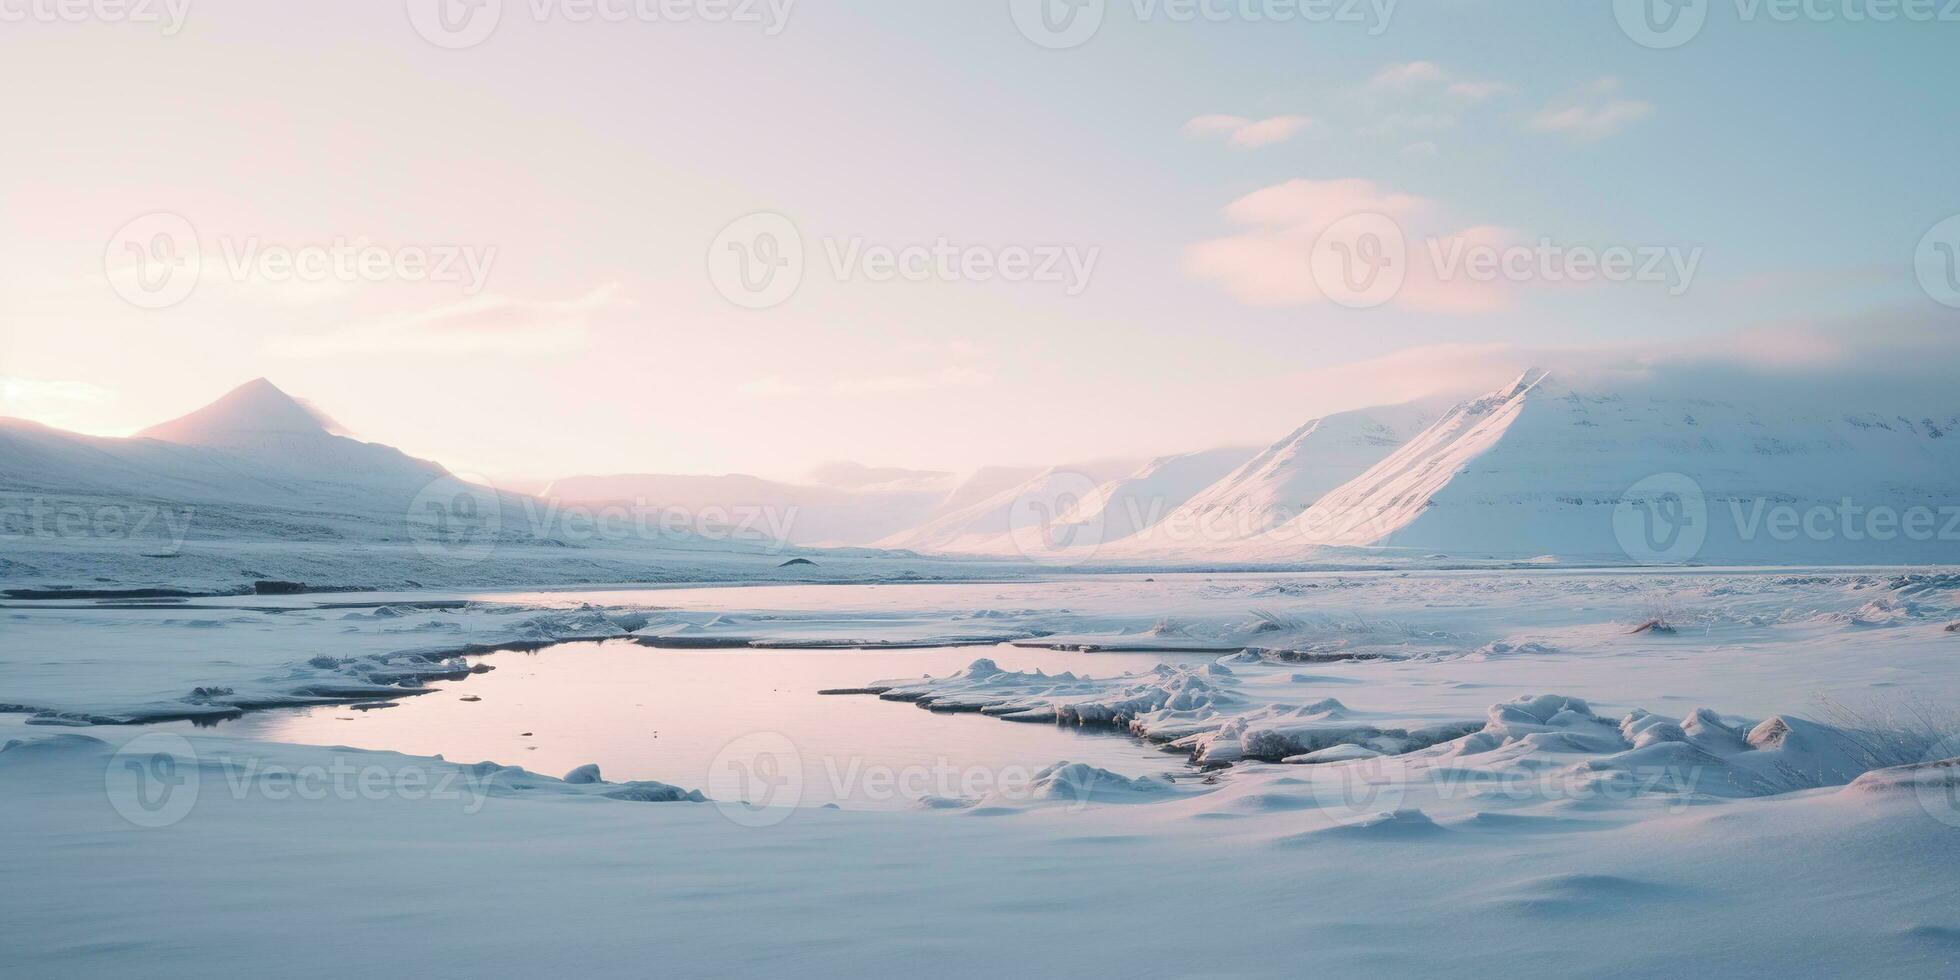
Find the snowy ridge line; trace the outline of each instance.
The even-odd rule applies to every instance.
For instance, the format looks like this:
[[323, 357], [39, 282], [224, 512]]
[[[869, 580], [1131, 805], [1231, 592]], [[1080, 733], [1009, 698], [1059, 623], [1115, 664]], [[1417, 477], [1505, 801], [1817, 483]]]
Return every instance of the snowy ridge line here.
[[[1278, 762], [1289, 757], [1357, 740], [1397, 746], [1404, 752], [1465, 734], [1476, 727], [1475, 722], [1448, 722], [1401, 727], [1352, 722], [1350, 710], [1332, 697], [1304, 706], [1278, 704], [1256, 705], [1238, 690], [1237, 678], [1227, 661], [1265, 663], [1253, 653], [1201, 666], [1160, 665], [1152, 671], [1099, 680], [1069, 673], [1053, 674], [1003, 671], [992, 659], [978, 659], [966, 669], [942, 679], [878, 682], [863, 688], [825, 691], [830, 694], [866, 694], [939, 712], [975, 712], [1010, 721], [1097, 727], [1121, 731], [1187, 756], [1198, 765], [1224, 765], [1248, 759]], [[1258, 735], [1248, 740], [1246, 733], [1255, 724]]]
[[854, 638], [796, 638], [753, 636], [707, 636], [634, 634], [629, 639], [643, 646], [668, 649], [784, 649], [807, 650], [862, 649], [897, 650], [937, 649], [951, 647], [993, 645], [1012, 642], [1017, 645], [1032, 634], [1024, 632], [964, 636], [928, 636], [910, 639]]
[[[561, 644], [622, 638], [647, 618], [645, 613], [621, 613], [588, 607], [577, 610], [545, 613], [511, 625], [496, 637], [452, 645], [419, 647], [344, 658], [322, 655], [287, 665], [287, 677], [263, 679], [272, 686], [263, 691], [242, 693], [230, 686], [197, 686], [180, 699], [112, 713], [70, 711], [29, 704], [0, 704], [0, 713], [30, 713], [27, 724], [76, 726], [155, 723], [173, 721], [213, 722], [238, 718], [247, 713], [278, 708], [352, 703], [433, 693], [422, 685], [438, 680], [460, 680], [495, 668], [487, 664], [470, 664], [462, 658], [504, 652], [527, 652]], [[376, 608], [376, 615], [400, 615], [385, 605]]]
[[[424, 757], [339, 746], [328, 748], [242, 743], [235, 752], [227, 741], [215, 740], [222, 749], [200, 749], [191, 740], [165, 736], [166, 740], [144, 744], [143, 757], [171, 756], [186, 773], [210, 786], [229, 788], [235, 795], [266, 794], [261, 787], [276, 781], [290, 781], [301, 767], [279, 760], [284, 756], [316, 756], [327, 753], [350, 774], [385, 770], [393, 777], [410, 771], [423, 775], [427, 798], [441, 800], [449, 793], [466, 804], [464, 814], [474, 813], [489, 798], [599, 799], [647, 803], [710, 802], [702, 792], [651, 780], [613, 783], [604, 781], [597, 765], [580, 766], [559, 779], [495, 762], [454, 763], [438, 755]], [[110, 741], [87, 734], [64, 733], [11, 739], [0, 745], [0, 768], [49, 764], [106, 768], [121, 754]], [[369, 767], [353, 766], [351, 759], [370, 760]], [[310, 768], [329, 771], [327, 766], [311, 764]]]
[[[1187, 756], [1205, 770], [1268, 762], [1320, 772], [1361, 765], [1371, 780], [1390, 779], [1402, 790], [1419, 783], [1443, 797], [1484, 795], [1497, 783], [1551, 773], [1549, 792], [1609, 798], [1647, 796], [1710, 799], [1756, 797], [1848, 784], [1874, 771], [1918, 766], [1928, 753], [1960, 752], [1955, 733], [1832, 725], [1782, 713], [1758, 720], [1723, 715], [1703, 707], [1676, 718], [1636, 708], [1615, 719], [1601, 716], [1581, 697], [1530, 694], [1488, 706], [1484, 719], [1389, 718], [1355, 710], [1331, 697], [1305, 704], [1257, 703], [1243, 694], [1236, 669], [1271, 670], [1276, 665], [1246, 653], [1202, 666], [1161, 666], [1152, 671], [1106, 679], [1005, 671], [986, 658], [946, 678], [892, 681], [825, 693], [870, 695], [935, 711], [974, 712], [1010, 721], [1101, 727], [1123, 731]], [[1261, 770], [1247, 777], [1261, 782], [1275, 770]]]

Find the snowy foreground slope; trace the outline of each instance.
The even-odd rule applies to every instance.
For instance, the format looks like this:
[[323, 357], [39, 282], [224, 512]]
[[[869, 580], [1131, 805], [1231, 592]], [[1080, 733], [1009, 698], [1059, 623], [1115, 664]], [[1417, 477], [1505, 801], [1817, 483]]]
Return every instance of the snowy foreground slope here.
[[[927, 963], [935, 975], [1261, 976], [1952, 976], [1960, 959], [1960, 762], [1952, 704], [1960, 690], [1960, 577], [1902, 569], [1101, 576], [999, 584], [763, 587], [533, 594], [268, 597], [159, 603], [9, 603], [0, 656], [0, 700], [30, 711], [0, 716], [0, 870], [27, 886], [0, 891], [0, 971], [10, 975], [207, 975], [277, 966], [282, 975], [345, 976], [351, 948], [380, 973], [645, 975], [649, 963], [685, 976], [881, 975]], [[1059, 759], [1022, 792], [921, 800], [917, 811], [757, 810], [696, 784], [610, 782], [591, 772], [533, 774], [509, 765], [259, 742], [213, 732], [85, 724], [89, 720], [237, 713], [306, 700], [410, 697], [431, 678], [496, 667], [506, 655], [465, 653], [603, 636], [661, 645], [1003, 644], [953, 676], [861, 679], [889, 711], [978, 710], [1005, 724], [1089, 724], [1129, 729], [1211, 768], [1176, 780], [1123, 777]], [[1217, 659], [1126, 674], [1097, 667], [1097, 650], [1217, 650]], [[1080, 669], [1037, 676], [998, 667], [1023, 643], [1079, 651]]]

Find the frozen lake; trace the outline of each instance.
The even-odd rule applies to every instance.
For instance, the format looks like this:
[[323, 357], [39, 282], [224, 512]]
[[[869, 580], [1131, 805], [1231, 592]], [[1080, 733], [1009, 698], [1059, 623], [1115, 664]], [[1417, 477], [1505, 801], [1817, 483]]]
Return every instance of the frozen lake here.
[[822, 696], [820, 689], [859, 687], [875, 680], [949, 674], [984, 656], [1011, 670], [1069, 671], [1100, 677], [1150, 669], [1161, 662], [1201, 662], [1205, 656], [1068, 652], [1001, 646], [906, 650], [655, 649], [627, 641], [564, 644], [532, 653], [502, 652], [475, 659], [497, 668], [462, 681], [437, 683], [433, 694], [401, 698], [397, 707], [363, 711], [344, 706], [262, 712], [223, 726], [227, 733], [294, 743], [388, 750], [466, 762], [488, 760], [556, 776], [595, 762], [609, 781], [656, 780], [694, 789], [711, 786], [718, 758], [726, 765], [751, 766], [761, 752], [766, 776], [787, 764], [801, 767], [799, 804], [868, 808], [908, 807], [924, 796], [983, 796], [996, 790], [1010, 792], [1032, 772], [1058, 761], [1087, 763], [1129, 776], [1195, 771], [1181, 758], [1124, 735], [1045, 724], [1018, 724], [973, 714], [942, 713], [868, 696]]

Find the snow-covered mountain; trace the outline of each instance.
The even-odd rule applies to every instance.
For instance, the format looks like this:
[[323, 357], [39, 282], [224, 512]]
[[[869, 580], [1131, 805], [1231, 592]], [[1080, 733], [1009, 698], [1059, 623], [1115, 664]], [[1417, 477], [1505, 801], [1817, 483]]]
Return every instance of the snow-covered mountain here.
[[260, 379], [239, 387], [205, 408], [127, 438], [100, 438], [65, 432], [22, 420], [0, 420], [0, 492], [87, 495], [212, 504], [235, 504], [300, 511], [399, 515], [409, 498], [448, 473], [439, 464], [410, 457], [393, 448], [348, 438], [325, 416]]
[[1138, 533], [1111, 537], [1107, 554], [1133, 557], [1172, 556], [1212, 551], [1261, 534], [1301, 514], [1326, 493], [1380, 461], [1439, 415], [1442, 405], [1424, 402], [1332, 414], [1309, 422], [1207, 486], [1185, 496]]
[[127, 539], [128, 533], [61, 532], [55, 520], [92, 522], [103, 515], [166, 514], [176, 523], [142, 520], [142, 534], [170, 533], [175, 548], [185, 540], [341, 543], [361, 545], [430, 546], [439, 554], [472, 529], [500, 543], [560, 548], [579, 543], [755, 550], [760, 534], [700, 536], [700, 527], [663, 527], [616, 542], [585, 532], [552, 503], [466, 481], [431, 461], [417, 459], [389, 446], [353, 439], [321, 412], [259, 378], [233, 390], [204, 408], [126, 438], [102, 438], [66, 432], [24, 420], [0, 419], [0, 533], [51, 547], [81, 548]]
[[1069, 509], [1105, 483], [1132, 473], [1143, 463], [1133, 459], [1107, 459], [1042, 469], [1031, 473], [1011, 468], [991, 468], [978, 472], [953, 491], [929, 519], [920, 525], [876, 541], [877, 547], [928, 552], [1011, 555], [1020, 551], [1011, 536], [1017, 527], [1029, 524], [1022, 512], [1039, 513], [1050, 519]]
[[307, 402], [285, 393], [263, 377], [239, 386], [208, 405], [183, 416], [142, 430], [136, 436], [187, 445], [252, 447], [270, 441], [294, 439], [317, 439], [324, 436], [346, 437], [350, 434], [325, 414]]
[[[1145, 460], [1111, 459], [1046, 468], [989, 467], [962, 475], [833, 463], [800, 484], [742, 476], [617, 475], [559, 479], [539, 498], [466, 483], [435, 463], [349, 437], [322, 412], [258, 379], [206, 407], [123, 440], [84, 436], [21, 420], [0, 420], [0, 532], [17, 532], [33, 519], [24, 502], [54, 500], [194, 507], [191, 539], [415, 544], [455, 513], [494, 514], [497, 540], [539, 547], [672, 547], [752, 551], [776, 543], [1113, 563], [1304, 563], [1356, 556], [1527, 559], [1548, 556], [1571, 561], [1887, 563], [1960, 560], [1960, 413], [1890, 392], [1823, 392], [1806, 383], [1778, 381], [1743, 390], [1685, 379], [1570, 383], [1534, 370], [1507, 387], [1446, 409], [1420, 403], [1317, 418], [1261, 452], [1230, 447]], [[688, 516], [687, 524], [620, 542], [578, 532], [596, 509], [615, 504]]]
[[1321, 498], [1307, 513], [1224, 552], [1230, 558], [1249, 561], [1303, 561], [1336, 546], [1385, 549], [1393, 554], [1621, 561], [1858, 562], [1960, 560], [1960, 441], [1949, 437], [1960, 424], [1954, 412], [1818, 402], [1802, 408], [1797, 390], [1764, 404], [1678, 394], [1645, 384], [1570, 388], [1548, 373], [1534, 369], [1503, 389], [1462, 404], [1382, 461]]
[[832, 469], [830, 476], [850, 482], [860, 478], [870, 481], [847, 486], [788, 483], [739, 474], [710, 476], [663, 474], [634, 474], [571, 477], [552, 482], [539, 496], [566, 503], [648, 506], [684, 516], [720, 512], [728, 515], [758, 513], [769, 518], [761, 525], [781, 529], [783, 540], [800, 545], [860, 546], [917, 525], [927, 520], [958, 485], [949, 475], [904, 471], [871, 472], [868, 468], [858, 473]]
[[1155, 526], [1198, 494], [1218, 484], [1222, 474], [1230, 474], [1245, 465], [1252, 450], [1240, 446], [1224, 448], [1156, 458], [1132, 473], [1101, 485], [1058, 519], [1059, 524], [1093, 527], [1095, 536], [1104, 543], [1124, 541]]
[[1146, 460], [1110, 459], [1049, 468], [962, 507], [953, 508], [919, 528], [882, 540], [880, 546], [926, 551], [981, 554], [1046, 559], [1098, 552], [1106, 544], [1122, 541], [1158, 523], [1166, 514], [1240, 465], [1253, 453], [1248, 447], [1225, 447]]

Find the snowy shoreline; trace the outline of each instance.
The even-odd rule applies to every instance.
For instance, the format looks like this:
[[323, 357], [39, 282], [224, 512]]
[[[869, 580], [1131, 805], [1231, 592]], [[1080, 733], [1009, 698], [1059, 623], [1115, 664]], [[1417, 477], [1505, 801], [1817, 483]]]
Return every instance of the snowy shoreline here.
[[[0, 867], [27, 880], [56, 876], [57, 855], [85, 846], [96, 867], [129, 867], [142, 881], [70, 880], [56, 905], [16, 890], [0, 910], [29, 939], [0, 945], [0, 965], [34, 975], [120, 960], [89, 937], [124, 936], [153, 975], [188, 975], [282, 953], [272, 911], [403, 951], [391, 962], [446, 972], [560, 967], [564, 924], [521, 915], [544, 886], [593, 969], [617, 969], [652, 944], [690, 974], [743, 973], [794, 961], [818, 975], [863, 974], [908, 953], [947, 962], [949, 976], [999, 972], [997, 935], [1038, 943], [1049, 966], [1148, 975], [1164, 966], [1255, 974], [1286, 955], [1333, 970], [1535, 975], [1711, 970], [1946, 975], [1960, 951], [1956, 885], [1926, 870], [1960, 858], [1960, 768], [1941, 761], [1960, 752], [1912, 726], [1913, 705], [1949, 706], [1960, 687], [1960, 575], [1944, 571], [1677, 569], [1048, 577], [1010, 582], [720, 585], [676, 589], [257, 597], [140, 604], [9, 603], [0, 700], [45, 707], [53, 717], [1, 715], [0, 820], [11, 830]], [[1083, 669], [1032, 674], [979, 662], [944, 677], [862, 678], [855, 691], [1006, 722], [1112, 726], [1189, 757], [1211, 771], [1167, 783], [1055, 760], [1029, 793], [921, 798], [912, 812], [772, 809], [761, 822], [708, 785], [609, 783], [582, 768], [559, 778], [514, 767], [134, 726], [49, 726], [281, 707], [313, 695], [411, 697], [427, 677], [470, 670], [476, 651], [541, 648], [585, 638], [713, 648], [898, 648], [927, 641], [1030, 644], [1073, 651]], [[179, 820], [153, 830], [130, 822], [127, 781], [162, 757], [201, 790]], [[1260, 941], [1209, 944], [1202, 962], [1180, 931], [1139, 929], [1169, 903], [1262, 928]], [[155, 907], [215, 893], [258, 909], [155, 927]], [[1179, 650], [1196, 661], [1124, 674], [1095, 669], [1103, 649]], [[276, 892], [249, 868], [277, 861], [307, 875], [313, 889]], [[443, 958], [422, 950], [419, 907], [442, 907]], [[1097, 902], [1035, 898], [1028, 881], [1062, 881]], [[763, 935], [728, 924], [759, 915], [794, 922]], [[341, 772], [375, 774], [376, 793], [337, 789]], [[1359, 938], [1387, 921], [1400, 924], [1393, 950]], [[1580, 967], [1574, 944], [1613, 953]], [[1778, 894], [1775, 916], [1755, 915], [1762, 894]], [[137, 739], [177, 738], [168, 752]]]

